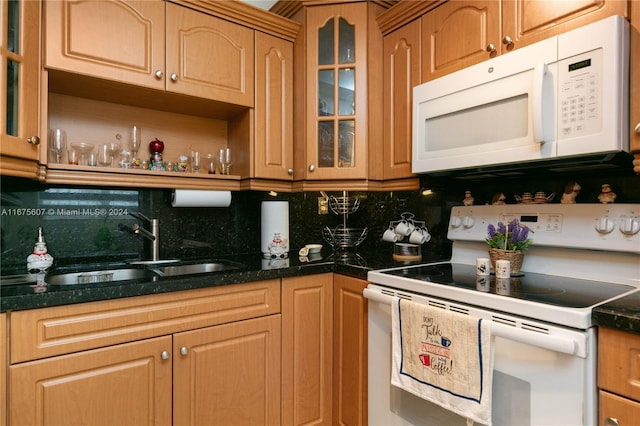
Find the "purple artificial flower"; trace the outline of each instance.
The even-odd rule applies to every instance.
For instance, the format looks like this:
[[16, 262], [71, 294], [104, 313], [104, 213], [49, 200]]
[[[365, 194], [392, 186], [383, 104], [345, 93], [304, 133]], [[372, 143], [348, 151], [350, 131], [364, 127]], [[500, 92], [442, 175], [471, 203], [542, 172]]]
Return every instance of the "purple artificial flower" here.
[[498, 226], [497, 230], [499, 234], [504, 235], [506, 234], [506, 229], [507, 229], [504, 223], [502, 222], [498, 222]]
[[495, 237], [496, 231], [495, 227], [493, 224], [489, 224], [488, 227], [488, 234], [491, 239], [492, 239]]

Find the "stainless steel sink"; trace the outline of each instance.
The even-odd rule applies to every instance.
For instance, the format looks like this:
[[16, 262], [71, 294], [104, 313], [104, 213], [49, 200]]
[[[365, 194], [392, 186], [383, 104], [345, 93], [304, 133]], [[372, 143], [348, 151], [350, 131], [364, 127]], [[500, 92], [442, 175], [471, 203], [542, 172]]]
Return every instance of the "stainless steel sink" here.
[[159, 267], [154, 267], [153, 270], [162, 276], [174, 276], [183, 275], [198, 274], [232, 270], [240, 268], [243, 265], [229, 262], [217, 262], [198, 263], [179, 265], [175, 265]]
[[154, 272], [147, 269], [135, 268], [125, 268], [123, 269], [114, 269], [80, 272], [53, 274], [48, 274], [45, 278], [46, 283], [52, 285], [68, 285], [87, 284], [129, 280], [138, 279], [153, 279], [158, 277]]

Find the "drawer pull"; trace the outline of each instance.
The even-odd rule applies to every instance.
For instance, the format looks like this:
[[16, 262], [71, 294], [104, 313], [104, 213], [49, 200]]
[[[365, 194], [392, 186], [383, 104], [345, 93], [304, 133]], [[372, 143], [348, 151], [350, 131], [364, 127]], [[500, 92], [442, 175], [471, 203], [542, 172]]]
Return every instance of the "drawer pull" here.
[[180, 354], [184, 356], [186, 356], [188, 354], [189, 350], [187, 347], [184, 346], [180, 348]]
[[168, 351], [162, 351], [161, 354], [161, 359], [164, 360], [168, 360], [170, 356], [170, 355]]
[[604, 426], [619, 426], [619, 422], [618, 419], [610, 417], [607, 417], [604, 422]]

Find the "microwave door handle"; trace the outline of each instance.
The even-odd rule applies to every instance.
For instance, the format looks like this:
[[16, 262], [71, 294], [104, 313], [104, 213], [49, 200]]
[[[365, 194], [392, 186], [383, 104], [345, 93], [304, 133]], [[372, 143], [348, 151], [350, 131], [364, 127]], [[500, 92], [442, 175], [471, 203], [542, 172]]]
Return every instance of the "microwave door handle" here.
[[548, 71], [546, 64], [540, 63], [535, 66], [533, 79], [532, 108], [533, 108], [532, 115], [533, 138], [535, 142], [544, 143], [544, 134], [543, 111], [544, 83], [545, 77]]

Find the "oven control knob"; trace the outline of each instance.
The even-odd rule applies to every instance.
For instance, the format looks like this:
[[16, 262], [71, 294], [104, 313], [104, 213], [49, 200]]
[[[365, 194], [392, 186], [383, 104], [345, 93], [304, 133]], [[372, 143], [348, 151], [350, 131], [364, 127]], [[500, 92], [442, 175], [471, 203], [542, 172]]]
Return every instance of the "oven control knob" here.
[[625, 218], [621, 220], [620, 226], [620, 230], [623, 234], [628, 235], [633, 235], [637, 234], [640, 230], [640, 223], [637, 219], [633, 218]]
[[463, 220], [463, 227], [467, 229], [471, 228], [474, 226], [475, 222], [475, 220], [470, 216], [466, 216]]
[[451, 227], [453, 228], [457, 228], [461, 226], [462, 225], [462, 221], [459, 216], [454, 216], [452, 217], [451, 218]]
[[614, 222], [607, 217], [605, 216], [606, 217], [601, 217], [596, 223], [595, 227], [598, 232], [602, 234], [607, 234], [612, 232], [615, 227]]

